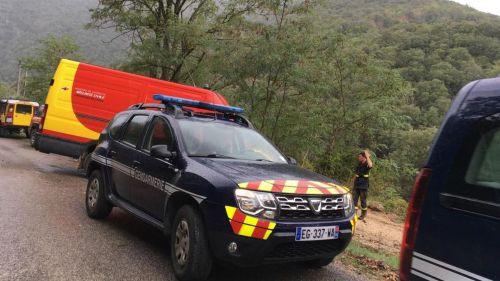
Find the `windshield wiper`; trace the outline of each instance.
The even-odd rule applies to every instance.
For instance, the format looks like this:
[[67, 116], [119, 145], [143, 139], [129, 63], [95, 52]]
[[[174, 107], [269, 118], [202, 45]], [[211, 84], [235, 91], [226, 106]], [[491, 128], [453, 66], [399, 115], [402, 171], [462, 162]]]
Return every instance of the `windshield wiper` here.
[[209, 154], [207, 155], [189, 155], [192, 157], [196, 157], [213, 158], [219, 158], [232, 159], [236, 159], [236, 158], [228, 156], [221, 154]]
[[261, 159], [254, 159], [254, 161], [258, 161], [269, 162], [275, 162], [267, 159], [259, 158]]

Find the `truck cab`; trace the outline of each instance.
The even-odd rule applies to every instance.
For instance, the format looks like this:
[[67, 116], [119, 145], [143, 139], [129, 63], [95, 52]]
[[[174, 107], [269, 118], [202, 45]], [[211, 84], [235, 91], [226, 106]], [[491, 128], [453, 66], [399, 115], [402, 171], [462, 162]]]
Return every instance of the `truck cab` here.
[[315, 267], [325, 266], [348, 245], [355, 229], [356, 220], [351, 194], [340, 182], [298, 167], [252, 126], [238, 108], [157, 95], [162, 104], [139, 104], [117, 115], [101, 134], [87, 171], [88, 179], [86, 198], [87, 214], [94, 219], [105, 218], [114, 206], [121, 208], [169, 234], [171, 243], [171, 258], [175, 275], [181, 280], [206, 280], [215, 261], [240, 266], [253, 266], [272, 263], [299, 262]]
[[454, 100], [433, 143], [428, 160], [416, 180], [408, 209], [401, 251], [400, 266], [400, 280], [499, 280], [500, 276], [500, 129], [500, 77], [475, 81], [463, 87]]

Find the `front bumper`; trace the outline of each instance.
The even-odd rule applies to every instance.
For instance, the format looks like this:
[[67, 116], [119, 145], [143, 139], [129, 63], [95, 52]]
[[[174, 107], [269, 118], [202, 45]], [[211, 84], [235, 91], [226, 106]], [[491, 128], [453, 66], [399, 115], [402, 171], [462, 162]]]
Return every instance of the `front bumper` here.
[[[277, 222], [274, 230], [267, 240], [241, 236], [233, 233], [229, 227], [226, 231], [221, 230], [209, 231], [210, 243], [214, 255], [217, 259], [240, 266], [251, 266], [264, 264], [281, 263], [312, 260], [319, 258], [332, 258], [341, 253], [347, 246], [352, 238], [353, 224], [353, 218], [331, 221], [291, 222]], [[339, 225], [339, 234], [338, 239], [317, 241], [295, 241], [295, 232], [297, 227], [316, 226], [332, 226]], [[231, 242], [235, 242], [238, 245], [236, 253], [230, 253], [228, 247]]]

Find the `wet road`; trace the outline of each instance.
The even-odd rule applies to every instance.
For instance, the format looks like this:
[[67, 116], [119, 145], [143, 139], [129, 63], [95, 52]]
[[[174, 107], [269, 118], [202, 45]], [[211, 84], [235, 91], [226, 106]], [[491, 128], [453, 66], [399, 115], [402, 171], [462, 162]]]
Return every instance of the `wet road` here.
[[[67, 157], [43, 154], [32, 149], [25, 138], [0, 138], [0, 280], [175, 280], [168, 255], [168, 242], [161, 232], [116, 208], [107, 219], [100, 221], [91, 220], [86, 216], [84, 202], [86, 179], [76, 170], [77, 162]], [[336, 262], [323, 269], [311, 270], [295, 265], [264, 267], [256, 269], [217, 269], [210, 280], [363, 280], [360, 276], [345, 269]]]

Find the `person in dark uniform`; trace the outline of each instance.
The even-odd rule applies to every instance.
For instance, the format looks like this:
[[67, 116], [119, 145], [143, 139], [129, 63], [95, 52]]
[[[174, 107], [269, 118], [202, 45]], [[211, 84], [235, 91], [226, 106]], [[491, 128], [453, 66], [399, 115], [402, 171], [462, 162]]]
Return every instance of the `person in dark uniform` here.
[[355, 170], [354, 186], [353, 190], [354, 204], [357, 209], [358, 201], [361, 198], [361, 215], [358, 219], [362, 220], [366, 217], [367, 213], [367, 193], [369, 186], [369, 176], [370, 170], [373, 166], [373, 163], [370, 156], [371, 156], [368, 150], [366, 150], [358, 154], [358, 165]]

